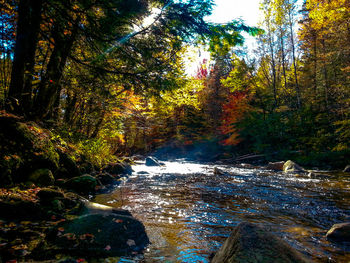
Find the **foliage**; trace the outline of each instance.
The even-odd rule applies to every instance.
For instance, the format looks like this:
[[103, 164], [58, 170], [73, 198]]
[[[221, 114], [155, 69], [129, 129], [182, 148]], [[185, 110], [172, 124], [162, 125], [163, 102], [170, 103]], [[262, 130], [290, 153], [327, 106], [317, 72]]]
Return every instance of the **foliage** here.
[[116, 157], [114, 156], [111, 148], [107, 142], [108, 141], [104, 141], [100, 138], [96, 139], [91, 139], [84, 141], [79, 142], [78, 147], [81, 152], [86, 158], [89, 162], [97, 167], [102, 167], [105, 165], [116, 161]]

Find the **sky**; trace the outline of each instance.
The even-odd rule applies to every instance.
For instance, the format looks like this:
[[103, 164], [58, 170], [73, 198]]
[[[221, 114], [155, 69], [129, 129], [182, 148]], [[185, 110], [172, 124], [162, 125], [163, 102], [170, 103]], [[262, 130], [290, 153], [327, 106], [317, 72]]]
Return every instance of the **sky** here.
[[[260, 12], [259, 8], [261, 0], [215, 0], [215, 5], [211, 16], [207, 17], [207, 21], [218, 23], [226, 23], [236, 19], [240, 19], [244, 20], [245, 24], [252, 27], [257, 26], [260, 18]], [[205, 58], [208, 59], [209, 57], [209, 53], [202, 50], [200, 52], [198, 49], [198, 57], [195, 59], [187, 62], [186, 70], [189, 75], [194, 75], [200, 62]], [[243, 35], [245, 38], [245, 44], [249, 49], [253, 49], [255, 42], [254, 38], [248, 35], [243, 33]]]
[[234, 19], [241, 18], [245, 21], [247, 25], [252, 26], [257, 26], [259, 18], [259, 4], [260, 0], [215, 0], [216, 7], [215, 5], [212, 15], [207, 20], [218, 23], [225, 23], [230, 21]]

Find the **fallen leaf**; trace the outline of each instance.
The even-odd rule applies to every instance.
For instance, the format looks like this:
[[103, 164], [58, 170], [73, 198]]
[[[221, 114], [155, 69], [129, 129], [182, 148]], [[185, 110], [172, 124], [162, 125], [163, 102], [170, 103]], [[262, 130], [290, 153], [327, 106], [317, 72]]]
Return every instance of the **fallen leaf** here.
[[120, 219], [116, 219], [115, 222], [118, 223], [122, 223], [124, 221]]
[[109, 251], [111, 248], [110, 244], [109, 246], [108, 244], [105, 248], [105, 250]]

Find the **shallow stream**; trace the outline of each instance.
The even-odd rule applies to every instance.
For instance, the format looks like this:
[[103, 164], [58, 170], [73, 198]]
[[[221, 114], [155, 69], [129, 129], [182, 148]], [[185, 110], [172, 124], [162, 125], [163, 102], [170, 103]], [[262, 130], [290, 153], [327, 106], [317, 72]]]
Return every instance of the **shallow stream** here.
[[[317, 262], [350, 262], [350, 246], [333, 244], [325, 239], [325, 233], [335, 223], [350, 221], [350, 177], [340, 173], [318, 172], [314, 178], [292, 175], [255, 168], [240, 168], [229, 165], [203, 164], [179, 161], [175, 162], [166, 162], [164, 167], [148, 167], [143, 164], [133, 166], [134, 173], [115, 190], [107, 194], [98, 195], [93, 201], [118, 208], [127, 209], [137, 218], [143, 222], [152, 243], [143, 254], [133, 259], [122, 258], [119, 262], [182, 262], [186, 263], [209, 262], [209, 256], [219, 248], [233, 229], [239, 222], [248, 221], [262, 226], [285, 240], [295, 248]], [[214, 173], [214, 167], [219, 168], [224, 174]]]

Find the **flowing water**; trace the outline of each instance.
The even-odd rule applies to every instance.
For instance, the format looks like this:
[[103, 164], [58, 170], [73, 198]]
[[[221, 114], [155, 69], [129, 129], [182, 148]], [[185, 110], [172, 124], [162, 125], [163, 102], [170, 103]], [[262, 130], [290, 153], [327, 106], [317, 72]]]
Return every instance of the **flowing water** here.
[[[279, 236], [301, 252], [310, 257], [316, 262], [350, 262], [350, 247], [345, 244], [333, 244], [325, 239], [325, 233], [335, 223], [350, 221], [350, 177], [343, 174], [322, 172], [313, 178], [258, 169], [237, 168], [231, 165], [202, 164], [176, 161], [178, 162], [166, 162], [164, 167], [148, 167], [143, 164], [133, 166], [134, 173], [111, 193], [98, 195], [94, 201], [111, 206], [130, 210], [134, 216], [143, 222], [152, 243], [139, 258], [130, 259], [124, 258], [119, 262], [209, 262], [209, 256], [219, 248], [233, 229], [239, 222], [248, 221], [259, 225]], [[214, 173], [214, 167], [220, 168], [225, 174]]]

